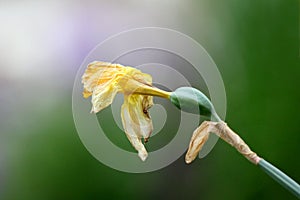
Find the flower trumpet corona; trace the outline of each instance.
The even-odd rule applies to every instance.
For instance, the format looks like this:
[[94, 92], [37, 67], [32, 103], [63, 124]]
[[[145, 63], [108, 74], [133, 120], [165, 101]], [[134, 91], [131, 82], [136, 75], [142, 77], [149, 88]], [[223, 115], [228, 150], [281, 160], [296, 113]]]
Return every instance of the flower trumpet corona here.
[[92, 108], [91, 113], [97, 113], [111, 104], [115, 96], [119, 92], [124, 94], [124, 102], [121, 109], [121, 113], [122, 123], [127, 137], [132, 145], [138, 152], [139, 157], [144, 161], [147, 157], [148, 153], [143, 144], [141, 139], [143, 138], [145, 143], [147, 142], [153, 130], [152, 121], [148, 111], [153, 104], [153, 96], [157, 96], [165, 98], [170, 98], [170, 93], [159, 89], [152, 86], [152, 77], [148, 74], [143, 73], [139, 70], [131, 67], [126, 67], [121, 65], [95, 61], [89, 64], [82, 78], [82, 82], [84, 86], [83, 96], [86, 98], [92, 96]]

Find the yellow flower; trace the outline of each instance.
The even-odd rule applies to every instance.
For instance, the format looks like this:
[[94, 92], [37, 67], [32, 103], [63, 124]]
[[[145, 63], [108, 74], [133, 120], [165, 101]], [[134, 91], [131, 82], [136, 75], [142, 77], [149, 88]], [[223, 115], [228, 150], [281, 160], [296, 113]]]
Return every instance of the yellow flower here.
[[82, 78], [82, 82], [84, 86], [83, 96], [87, 98], [92, 95], [92, 108], [91, 112], [96, 113], [107, 107], [112, 103], [115, 96], [118, 92], [124, 93], [124, 102], [121, 111], [121, 116], [124, 129], [127, 137], [133, 146], [138, 152], [139, 157], [144, 161], [147, 157], [148, 154], [142, 142], [141, 138], [144, 138], [144, 142], [147, 142], [153, 129], [152, 121], [148, 112], [149, 108], [153, 105], [153, 96], [157, 96], [165, 98], [170, 98], [170, 93], [159, 89], [152, 86], [152, 77], [134, 68], [105, 62], [96, 61], [89, 64]]

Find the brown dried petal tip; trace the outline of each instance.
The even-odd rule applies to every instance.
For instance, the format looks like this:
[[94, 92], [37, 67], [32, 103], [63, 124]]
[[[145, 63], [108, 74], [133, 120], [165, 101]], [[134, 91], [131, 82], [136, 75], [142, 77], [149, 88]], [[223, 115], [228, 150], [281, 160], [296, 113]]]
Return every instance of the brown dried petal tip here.
[[207, 140], [209, 136], [210, 133], [214, 133], [221, 138], [226, 142], [236, 148], [237, 151], [239, 152], [250, 161], [255, 164], [258, 164], [261, 158], [254, 152], [250, 149], [248, 145], [234, 132], [229, 128], [225, 122], [221, 121], [222, 122], [217, 122], [205, 121], [195, 130], [191, 139], [188, 151], [185, 159], [186, 163], [191, 163], [196, 157], [202, 148], [204, 144]]

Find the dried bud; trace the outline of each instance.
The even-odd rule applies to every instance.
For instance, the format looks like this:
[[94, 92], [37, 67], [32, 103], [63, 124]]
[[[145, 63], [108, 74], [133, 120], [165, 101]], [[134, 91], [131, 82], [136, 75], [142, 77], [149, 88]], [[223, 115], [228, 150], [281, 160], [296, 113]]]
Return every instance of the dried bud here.
[[196, 157], [200, 151], [207, 140], [209, 136], [210, 132], [215, 134], [229, 144], [236, 148], [236, 150], [253, 163], [257, 164], [261, 158], [254, 152], [250, 149], [246, 143], [233, 131], [228, 127], [226, 123], [222, 121], [218, 122], [204, 121], [194, 132], [190, 142], [189, 148], [185, 159], [186, 163], [191, 163]]
[[193, 135], [190, 142], [188, 151], [185, 157], [185, 162], [188, 164], [192, 162], [197, 156], [201, 150], [206, 141], [208, 140], [209, 136], [209, 126], [210, 126], [209, 122], [205, 121], [193, 132]]

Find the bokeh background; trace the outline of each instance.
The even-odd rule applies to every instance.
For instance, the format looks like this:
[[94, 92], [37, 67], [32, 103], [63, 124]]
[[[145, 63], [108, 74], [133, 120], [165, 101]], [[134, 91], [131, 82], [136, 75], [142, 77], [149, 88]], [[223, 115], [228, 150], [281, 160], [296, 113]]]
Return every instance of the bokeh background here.
[[211, 153], [203, 159], [198, 159], [190, 165], [185, 165], [183, 156], [169, 166], [158, 171], [144, 174], [130, 174], [117, 171], [102, 164], [90, 155], [80, 141], [73, 123], [71, 101], [73, 82], [77, 71], [86, 55], [100, 42], [112, 35], [131, 28], [150, 26], [156, 26], [174, 29], [189, 35], [203, 45], [214, 60], [222, 74], [227, 94], [227, 115], [226, 120], [245, 140], [254, 150], [299, 182], [300, 178], [299, 146], [300, 138], [300, 114], [299, 21], [299, 1], [293, 0], [251, 0], [239, 1], [235, 0], [217, 1], [206, 0], [194, 1], [169, 0], [169, 1], [148, 0], [120, 1], [0, 1], [0, 8], [0, 105], [0, 199], [154, 199], [296, 199], [257, 167], [252, 165], [232, 148], [220, 140]]

